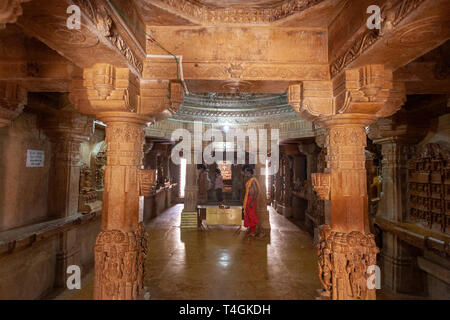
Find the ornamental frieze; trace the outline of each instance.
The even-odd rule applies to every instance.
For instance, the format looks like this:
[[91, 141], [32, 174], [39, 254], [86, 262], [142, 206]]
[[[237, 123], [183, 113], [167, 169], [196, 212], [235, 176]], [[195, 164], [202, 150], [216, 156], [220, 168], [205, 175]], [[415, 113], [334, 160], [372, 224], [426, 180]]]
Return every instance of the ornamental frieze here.
[[235, 8], [231, 7], [225, 8], [215, 8], [203, 5], [197, 1], [189, 0], [159, 0], [158, 2], [174, 9], [203, 23], [244, 24], [266, 24], [280, 20], [292, 15], [303, 11], [324, 1], [325, 0], [287, 0], [277, 6], [269, 8], [247, 8], [243, 7]]

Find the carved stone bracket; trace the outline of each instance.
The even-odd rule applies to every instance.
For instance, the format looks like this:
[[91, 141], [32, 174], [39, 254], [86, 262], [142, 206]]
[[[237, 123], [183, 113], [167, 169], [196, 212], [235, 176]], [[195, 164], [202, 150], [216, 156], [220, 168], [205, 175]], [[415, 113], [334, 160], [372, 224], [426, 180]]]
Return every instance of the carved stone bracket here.
[[101, 63], [95, 65], [91, 68], [84, 69], [83, 74], [76, 77], [72, 80], [70, 91], [70, 98], [78, 109], [83, 113], [90, 114], [97, 114], [101, 112], [115, 111], [126, 112], [136, 112], [140, 107], [140, 96], [139, 81], [131, 72], [128, 68], [118, 68], [110, 64]]
[[319, 278], [323, 287], [322, 297], [326, 299], [339, 300], [375, 300], [375, 289], [370, 289], [368, 285], [370, 273], [368, 273], [369, 267], [376, 265], [376, 256], [379, 250], [376, 246], [374, 236], [370, 234], [365, 234], [358, 232], [343, 233], [332, 231], [328, 225], [324, 225], [319, 228], [318, 260], [319, 274]]
[[128, 62], [131, 68], [135, 69], [138, 74], [142, 74], [143, 68], [143, 56], [140, 57], [135, 53], [140, 50], [133, 49], [120, 33], [107, 8], [107, 6], [99, 5], [95, 1], [77, 0], [72, 0], [75, 4], [81, 7], [97, 28], [101, 35], [107, 39], [120, 53]]
[[303, 118], [311, 121], [315, 121], [320, 124], [325, 117], [330, 117], [340, 114], [353, 114], [363, 118], [366, 115], [373, 118], [369, 123], [380, 117], [387, 117], [398, 111], [406, 100], [404, 84], [400, 82], [394, 82], [392, 70], [385, 69], [383, 65], [366, 65], [364, 67], [346, 70], [337, 77], [328, 83], [323, 83], [320, 88], [315, 88], [313, 84], [305, 82], [290, 85], [288, 91], [288, 102], [299, 114]]
[[8, 125], [21, 114], [25, 105], [27, 102], [27, 94], [26, 90], [19, 86], [18, 84], [10, 82], [0, 81], [0, 127], [6, 126]]
[[125, 232], [117, 230], [102, 230], [97, 238], [94, 250], [95, 260], [94, 299], [115, 300], [135, 300], [144, 293], [143, 279], [144, 275], [144, 267], [147, 250], [147, 236], [142, 223], [140, 223], [138, 229], [133, 232]]
[[8, 23], [15, 23], [20, 15], [22, 15], [22, 9], [21, 4], [27, 2], [31, 1], [29, 0], [5, 0], [0, 3], [0, 29], [6, 28], [5, 27], [7, 22]]
[[113, 65], [104, 63], [99, 63], [90, 68], [86, 68], [81, 75], [77, 76], [72, 80], [70, 98], [82, 113], [99, 115], [100, 113], [111, 112], [123, 112], [134, 113], [142, 116], [149, 117], [148, 122], [151, 122], [151, 116], [155, 118], [163, 113], [167, 113], [167, 117], [176, 112], [183, 101], [183, 89], [181, 83], [177, 82], [171, 82], [167, 80], [141, 81], [127, 68], [119, 68]]
[[320, 199], [325, 200], [330, 200], [331, 182], [331, 177], [329, 173], [316, 173], [312, 174], [312, 179], [313, 187], [316, 192], [320, 198]]

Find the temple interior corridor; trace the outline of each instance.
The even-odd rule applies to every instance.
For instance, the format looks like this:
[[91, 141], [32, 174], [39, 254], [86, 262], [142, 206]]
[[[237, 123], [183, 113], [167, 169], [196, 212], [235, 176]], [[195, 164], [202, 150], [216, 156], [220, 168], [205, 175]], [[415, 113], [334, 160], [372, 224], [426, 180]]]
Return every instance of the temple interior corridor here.
[[[269, 238], [259, 239], [246, 237], [244, 229], [236, 235], [236, 227], [220, 226], [210, 227], [209, 231], [187, 230], [180, 229], [180, 214], [184, 205], [176, 205], [163, 213], [148, 224], [147, 229], [149, 242], [145, 281], [151, 295], [150, 299], [165, 300], [206, 300], [210, 299], [241, 300], [275, 300], [280, 299], [315, 300], [320, 283], [316, 275], [318, 271], [317, 266], [316, 249], [310, 235], [270, 208], [270, 220], [272, 227]], [[57, 299], [92, 299], [93, 279], [92, 275], [87, 275], [80, 291], [66, 291], [55, 297]]]
[[411, 299], [450, 300], [450, 14], [449, 0], [0, 0], [0, 300], [220, 300], [366, 300]]

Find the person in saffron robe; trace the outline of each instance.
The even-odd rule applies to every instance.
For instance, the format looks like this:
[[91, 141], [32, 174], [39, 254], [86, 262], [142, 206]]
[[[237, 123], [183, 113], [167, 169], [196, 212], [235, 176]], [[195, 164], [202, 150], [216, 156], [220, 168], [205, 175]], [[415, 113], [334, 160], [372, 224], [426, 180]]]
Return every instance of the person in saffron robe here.
[[260, 193], [260, 186], [258, 180], [254, 177], [254, 173], [252, 168], [245, 168], [245, 175], [248, 179], [246, 184], [244, 201], [243, 205], [244, 209], [244, 227], [248, 228], [250, 233], [248, 234], [251, 236], [256, 236], [256, 228], [258, 225], [259, 221], [257, 213], [257, 203], [258, 197]]

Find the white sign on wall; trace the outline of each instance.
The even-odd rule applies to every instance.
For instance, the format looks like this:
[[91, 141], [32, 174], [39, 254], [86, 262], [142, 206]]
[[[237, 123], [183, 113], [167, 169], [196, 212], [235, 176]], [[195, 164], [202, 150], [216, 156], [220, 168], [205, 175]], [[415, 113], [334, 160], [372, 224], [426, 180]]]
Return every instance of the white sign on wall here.
[[43, 167], [44, 165], [45, 154], [44, 151], [40, 150], [27, 150], [27, 156], [26, 167]]

